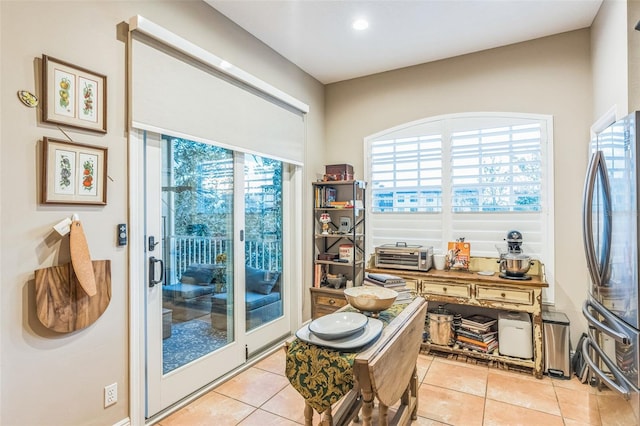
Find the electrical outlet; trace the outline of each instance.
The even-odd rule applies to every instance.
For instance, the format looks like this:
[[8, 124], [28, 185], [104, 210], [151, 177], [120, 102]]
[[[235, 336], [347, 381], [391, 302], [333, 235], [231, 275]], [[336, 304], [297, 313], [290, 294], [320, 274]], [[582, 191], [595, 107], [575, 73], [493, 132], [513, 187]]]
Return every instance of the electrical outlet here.
[[104, 406], [105, 408], [114, 404], [117, 402], [117, 383], [112, 384], [104, 387]]

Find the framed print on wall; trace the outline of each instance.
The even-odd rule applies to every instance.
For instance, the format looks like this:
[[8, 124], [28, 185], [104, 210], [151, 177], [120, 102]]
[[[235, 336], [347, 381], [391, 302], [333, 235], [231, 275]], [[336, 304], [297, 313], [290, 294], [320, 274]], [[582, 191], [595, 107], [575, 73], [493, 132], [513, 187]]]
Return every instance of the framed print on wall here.
[[67, 204], [106, 205], [107, 152], [106, 148], [68, 142], [44, 137], [43, 142], [43, 161], [44, 165], [42, 177], [42, 202], [46, 204]]
[[107, 80], [106, 76], [97, 73], [48, 56], [43, 54], [42, 58], [43, 92], [43, 121], [103, 133], [107, 133], [106, 98], [106, 88]]

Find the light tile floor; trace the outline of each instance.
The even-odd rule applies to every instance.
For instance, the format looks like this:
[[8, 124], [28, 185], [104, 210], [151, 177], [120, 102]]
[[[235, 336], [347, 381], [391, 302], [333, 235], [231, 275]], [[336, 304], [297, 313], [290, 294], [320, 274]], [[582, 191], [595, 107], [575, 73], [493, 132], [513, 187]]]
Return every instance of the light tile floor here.
[[[636, 425], [631, 409], [624, 399], [607, 390], [600, 390], [581, 383], [574, 377], [570, 380], [552, 379], [546, 376], [540, 380], [527, 374], [507, 371], [421, 354], [418, 359], [419, 389], [418, 418], [413, 425], [459, 425], [470, 426], [561, 425], [632, 426]], [[245, 426], [296, 425], [304, 423], [302, 398], [292, 387], [284, 375], [285, 355], [283, 350], [279, 350], [190, 404], [157, 423], [162, 426], [210, 425], [221, 426]], [[319, 421], [316, 413], [314, 423]]]

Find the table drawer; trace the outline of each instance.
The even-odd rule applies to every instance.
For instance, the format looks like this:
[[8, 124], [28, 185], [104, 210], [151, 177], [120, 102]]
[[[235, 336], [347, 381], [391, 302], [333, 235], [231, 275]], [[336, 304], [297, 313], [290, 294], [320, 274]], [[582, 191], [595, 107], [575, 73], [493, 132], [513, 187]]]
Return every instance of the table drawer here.
[[496, 301], [513, 303], [527, 305], [533, 305], [534, 301], [534, 294], [533, 290], [523, 289], [508, 289], [491, 287], [478, 285], [476, 288], [476, 299], [481, 300]]
[[315, 301], [315, 302], [318, 307], [322, 306], [331, 308], [336, 309], [347, 305], [347, 301], [344, 297], [340, 297], [323, 295], [317, 295]]
[[335, 313], [339, 308], [335, 308], [326, 306], [316, 305], [314, 308], [313, 314], [312, 315], [312, 319], [316, 319], [323, 316]]
[[447, 296], [455, 297], [470, 298], [471, 296], [471, 285], [448, 283], [440, 283], [428, 282], [422, 281], [422, 293], [429, 294]]
[[413, 292], [418, 292], [419, 290], [418, 280], [414, 279], [405, 279], [405, 286], [411, 290]]

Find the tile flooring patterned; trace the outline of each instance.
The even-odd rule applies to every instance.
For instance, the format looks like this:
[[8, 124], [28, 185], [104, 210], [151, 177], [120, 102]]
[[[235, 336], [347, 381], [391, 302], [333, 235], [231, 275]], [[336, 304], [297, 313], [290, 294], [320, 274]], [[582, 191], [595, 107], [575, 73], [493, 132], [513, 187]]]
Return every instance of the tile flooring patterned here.
[[[627, 426], [635, 425], [634, 417], [629, 406], [622, 398], [607, 390], [601, 391], [579, 382], [575, 377], [570, 380], [551, 379], [545, 376], [541, 381], [523, 373], [505, 371], [478, 365], [473, 365], [422, 354], [418, 357], [419, 391], [418, 419], [412, 423], [417, 426], [463, 425], [468, 426], [562, 425]], [[190, 404], [158, 422], [160, 426], [191, 426], [204, 425], [227, 426], [248, 426], [295, 425], [304, 424], [302, 397], [293, 389], [284, 375], [285, 355], [283, 350], [279, 350]], [[317, 413], [313, 423], [319, 423]]]

